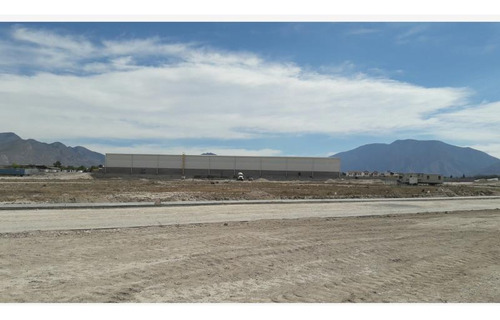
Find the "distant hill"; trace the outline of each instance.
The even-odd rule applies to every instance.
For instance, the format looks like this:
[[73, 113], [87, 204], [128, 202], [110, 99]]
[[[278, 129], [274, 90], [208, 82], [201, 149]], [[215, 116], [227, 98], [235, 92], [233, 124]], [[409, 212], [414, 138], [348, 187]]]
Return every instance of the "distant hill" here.
[[0, 133], [0, 165], [10, 165], [14, 163], [22, 165], [32, 164], [39, 165], [51, 165], [59, 160], [63, 166], [78, 166], [83, 165], [88, 167], [103, 164], [105, 158], [103, 154], [97, 153], [80, 146], [74, 147], [69, 147], [59, 142], [55, 142], [50, 144], [44, 143], [31, 139], [24, 140], [14, 133], [9, 132], [7, 133]]
[[480, 173], [499, 162], [500, 160], [485, 153], [471, 148], [458, 147], [439, 141], [397, 140], [390, 144], [382, 144], [378, 143], [365, 145], [349, 151], [338, 153], [332, 156], [340, 158], [342, 171], [351, 171], [356, 170], [406, 172], [438, 173], [447, 176], [460, 176], [464, 175], [469, 176], [475, 175]]

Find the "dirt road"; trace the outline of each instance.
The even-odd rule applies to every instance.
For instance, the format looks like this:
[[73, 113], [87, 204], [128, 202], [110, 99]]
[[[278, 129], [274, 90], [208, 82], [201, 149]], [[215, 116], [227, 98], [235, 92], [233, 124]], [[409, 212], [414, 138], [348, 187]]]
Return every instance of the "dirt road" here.
[[252, 221], [266, 219], [290, 219], [320, 217], [338, 217], [416, 213], [467, 210], [494, 209], [500, 208], [500, 196], [489, 198], [449, 198], [444, 200], [428, 199], [407, 199], [403, 200], [387, 199], [367, 200], [327, 203], [280, 203], [244, 204], [167, 207], [95, 209], [24, 210], [0, 210], [0, 232], [18, 232], [40, 230], [63, 230], [150, 226], [237, 221]]
[[411, 215], [254, 221], [98, 230], [52, 231], [0, 234], [0, 302], [446, 302], [500, 302], [500, 210], [447, 213], [428, 213]]

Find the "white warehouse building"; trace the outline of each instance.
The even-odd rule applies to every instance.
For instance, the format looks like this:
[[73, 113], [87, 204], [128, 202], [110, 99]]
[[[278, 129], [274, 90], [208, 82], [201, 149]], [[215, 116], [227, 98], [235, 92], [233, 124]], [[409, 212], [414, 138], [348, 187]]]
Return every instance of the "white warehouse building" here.
[[253, 156], [229, 156], [207, 155], [183, 155], [125, 154], [107, 153], [105, 163], [105, 173], [130, 174], [152, 174], [163, 175], [175, 178], [185, 177], [192, 178], [234, 178], [240, 171], [247, 177], [274, 179], [324, 179], [340, 177], [340, 159], [336, 158], [308, 157], [275, 157]]

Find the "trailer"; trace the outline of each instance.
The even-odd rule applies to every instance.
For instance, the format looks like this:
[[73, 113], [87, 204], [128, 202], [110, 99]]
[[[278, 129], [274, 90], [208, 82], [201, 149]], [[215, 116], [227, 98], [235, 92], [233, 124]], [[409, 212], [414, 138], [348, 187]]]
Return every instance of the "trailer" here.
[[0, 168], [0, 175], [15, 176], [20, 176], [31, 175], [31, 174], [39, 172], [39, 170], [37, 169], [16, 168]]
[[0, 169], [0, 175], [17, 176], [24, 176], [25, 174], [25, 169], [21, 168], [3, 168], [5, 169]]
[[416, 185], [422, 184], [433, 185], [442, 184], [443, 182], [443, 176], [439, 175], [440, 174], [420, 173], [403, 173], [405, 174], [400, 174], [398, 180], [397, 180], [399, 184]]

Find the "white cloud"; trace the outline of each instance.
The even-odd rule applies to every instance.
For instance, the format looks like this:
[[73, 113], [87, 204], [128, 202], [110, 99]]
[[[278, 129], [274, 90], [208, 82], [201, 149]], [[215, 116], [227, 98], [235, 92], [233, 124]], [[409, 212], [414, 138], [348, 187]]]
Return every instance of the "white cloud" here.
[[12, 37], [16, 40], [40, 46], [42, 48], [49, 48], [55, 51], [58, 50], [62, 50], [70, 53], [74, 55], [82, 56], [84, 57], [94, 53], [95, 49], [91, 42], [82, 37], [68, 36], [61, 35], [54, 33], [41, 30], [32, 29], [19, 26], [13, 27]]
[[[487, 125], [485, 124], [500, 125], [500, 102], [493, 102], [491, 103], [485, 103], [478, 105], [473, 108], [468, 108], [461, 110], [453, 112], [440, 115], [440, 118], [449, 122], [464, 124], [464, 125], [471, 124], [476, 124]], [[497, 132], [500, 133], [500, 127]]]
[[179, 43], [165, 44], [158, 38], [147, 38], [145, 39], [138, 39], [117, 41], [106, 40], [102, 42], [101, 55], [106, 56], [132, 55], [141, 56], [146, 56], [150, 55], [159, 56], [178, 56], [180, 57], [189, 54], [189, 50], [195, 45], [188, 43]]
[[338, 153], [340, 152], [338, 151], [332, 151], [325, 153], [321, 155], [318, 156], [329, 157]]
[[500, 102], [494, 102], [475, 105], [459, 110], [435, 115], [435, 122], [430, 129], [433, 132], [440, 138], [450, 140], [461, 141], [473, 147], [476, 146], [478, 150], [484, 151], [493, 156], [500, 158], [500, 125]]
[[[153, 138], [158, 136], [168, 138], [247, 138], [266, 133], [321, 133], [330, 134], [361, 133], [410, 127], [427, 128], [432, 121], [424, 118], [426, 114], [463, 103], [467, 91], [461, 89], [441, 88], [429, 89], [396, 82], [365, 78], [361, 79], [337, 78], [302, 73], [295, 67], [289, 69], [285, 66], [247, 68], [236, 65], [208, 65], [201, 63], [183, 63], [154, 68], [139, 68], [129, 71], [115, 71], [84, 77], [43, 73], [29, 77], [12, 75], [0, 75], [0, 95], [2, 108], [13, 107], [30, 115], [33, 130], [43, 128], [46, 135], [50, 132], [57, 137], [65, 135], [73, 136], [123, 138]], [[16, 114], [11, 114], [0, 120], [6, 124], [16, 120]]]
[[375, 28], [359, 27], [357, 28], [353, 28], [347, 31], [346, 35], [362, 35], [378, 33], [380, 32], [380, 30]]
[[209, 152], [219, 155], [255, 156], [281, 156], [281, 151], [279, 150], [266, 148], [262, 149], [229, 148], [219, 146], [199, 147], [195, 146], [183, 147], [166, 147], [162, 145], [152, 144], [141, 144], [122, 147], [112, 146], [100, 144], [87, 144], [85, 147], [91, 150], [105, 154], [106, 153], [131, 153], [154, 154], [181, 154], [183, 153], [191, 155], [198, 155]]
[[[0, 107], [4, 110], [15, 110], [4, 114], [0, 119], [0, 127], [28, 137], [51, 139], [105, 138], [110, 139], [168, 139], [189, 138], [246, 139], [271, 134], [305, 134], [309, 133], [333, 135], [392, 133], [401, 130], [421, 130], [437, 136], [470, 139], [481, 138], [488, 143], [498, 138], [498, 103], [475, 106], [467, 105], [472, 92], [465, 88], [431, 88], [363, 75], [349, 76], [334, 74], [320, 74], [289, 63], [270, 62], [250, 52], [229, 52], [203, 47], [196, 44], [165, 43], [159, 38], [92, 42], [84, 37], [64, 36], [44, 31], [18, 27], [13, 30], [12, 40], [0, 42], [0, 61], [20, 48], [25, 49], [20, 64], [29, 64], [38, 72], [30, 76], [8, 73], [0, 74]], [[145, 65], [140, 62], [149, 57], [154, 57], [156, 63]], [[258, 150], [254, 152], [280, 152], [275, 150]], [[74, 74], [60, 73], [71, 69]], [[16, 64], [16, 59], [10, 59], [10, 64]], [[244, 149], [231, 150], [244, 153]], [[461, 106], [462, 111], [452, 111]]]
[[486, 144], [468, 145], [468, 147], [485, 152], [490, 155], [500, 159], [500, 143], [488, 143]]
[[430, 26], [429, 24], [419, 24], [417, 25], [413, 25], [409, 28], [403, 32], [397, 35], [396, 40], [397, 43], [402, 44], [409, 43], [407, 42], [413, 41], [417, 41], [421, 42], [429, 39], [429, 37], [425, 35], [426, 30], [427, 32]]

